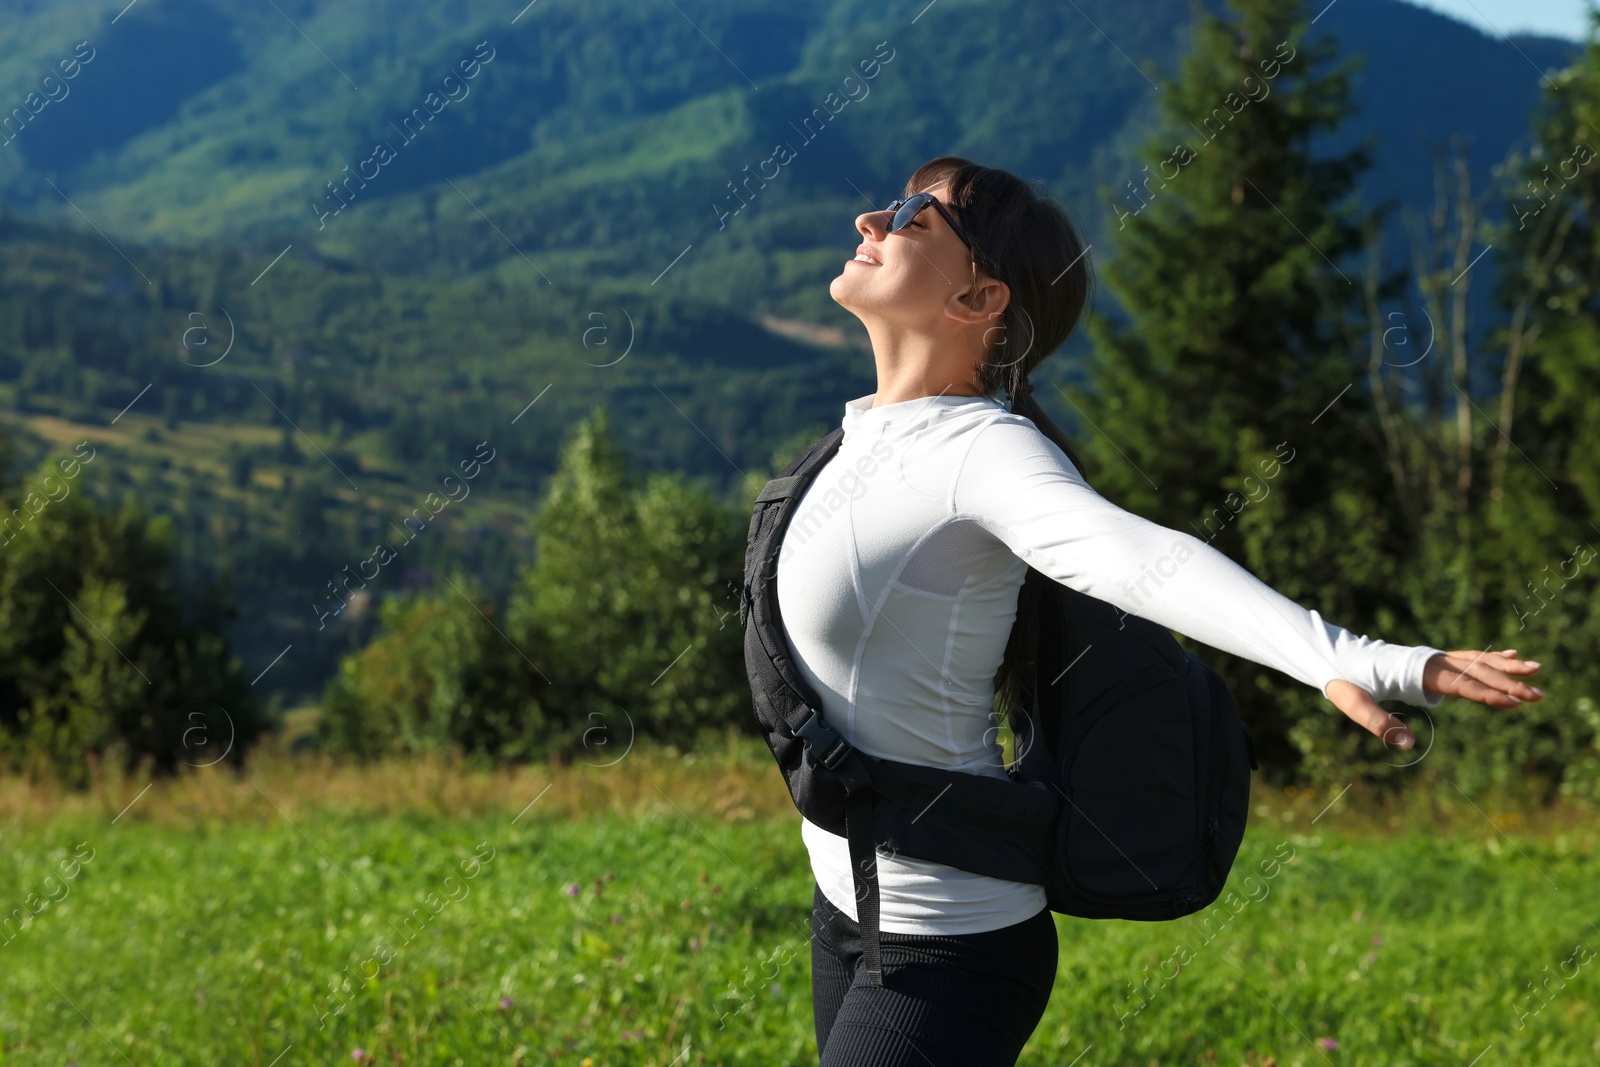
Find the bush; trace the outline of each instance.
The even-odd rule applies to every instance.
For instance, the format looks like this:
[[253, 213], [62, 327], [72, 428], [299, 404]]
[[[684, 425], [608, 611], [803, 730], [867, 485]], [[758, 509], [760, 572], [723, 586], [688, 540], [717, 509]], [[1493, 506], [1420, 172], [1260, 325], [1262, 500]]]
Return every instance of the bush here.
[[387, 599], [379, 609], [380, 635], [362, 650], [344, 659], [325, 692], [318, 738], [326, 748], [363, 758], [455, 750], [507, 758], [538, 758], [553, 738], [535, 690], [540, 683], [537, 671], [497, 628], [495, 605], [486, 602], [473, 580], [457, 574], [452, 580], [463, 592], [450, 588], [416, 591]]

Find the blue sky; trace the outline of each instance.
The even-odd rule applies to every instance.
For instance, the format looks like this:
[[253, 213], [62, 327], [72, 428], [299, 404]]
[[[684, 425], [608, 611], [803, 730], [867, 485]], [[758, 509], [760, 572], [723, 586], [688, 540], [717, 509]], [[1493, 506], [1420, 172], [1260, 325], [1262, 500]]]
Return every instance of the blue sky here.
[[1441, 11], [1493, 34], [1497, 30], [1509, 34], [1520, 31], [1533, 32], [1579, 40], [1585, 36], [1588, 23], [1586, 13], [1589, 5], [1582, 0], [1409, 0], [1417, 5]]

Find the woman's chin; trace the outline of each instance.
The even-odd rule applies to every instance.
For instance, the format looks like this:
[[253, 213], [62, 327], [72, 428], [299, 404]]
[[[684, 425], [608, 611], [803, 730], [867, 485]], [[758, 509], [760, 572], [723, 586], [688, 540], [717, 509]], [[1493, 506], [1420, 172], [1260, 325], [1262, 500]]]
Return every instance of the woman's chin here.
[[842, 306], [852, 310], [861, 302], [860, 297], [859, 286], [848, 276], [850, 272], [848, 267], [830, 282], [829, 291], [831, 297]]
[[842, 305], [847, 306], [846, 299], [846, 291], [847, 287], [844, 283], [844, 277], [842, 273], [830, 281], [829, 290], [830, 297]]

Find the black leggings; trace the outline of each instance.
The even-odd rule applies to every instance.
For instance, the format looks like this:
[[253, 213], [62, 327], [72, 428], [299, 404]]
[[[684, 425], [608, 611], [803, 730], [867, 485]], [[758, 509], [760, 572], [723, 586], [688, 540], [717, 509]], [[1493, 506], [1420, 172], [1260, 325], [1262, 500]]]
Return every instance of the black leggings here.
[[1058, 941], [1053, 915], [1046, 907], [1027, 920], [997, 930], [952, 936], [881, 933], [883, 987], [868, 986], [858, 923], [832, 905], [817, 886], [814, 890], [812, 943], [814, 1022], [821, 1067], [1011, 1067], [1042, 1016], [1053, 986], [1058, 958]]

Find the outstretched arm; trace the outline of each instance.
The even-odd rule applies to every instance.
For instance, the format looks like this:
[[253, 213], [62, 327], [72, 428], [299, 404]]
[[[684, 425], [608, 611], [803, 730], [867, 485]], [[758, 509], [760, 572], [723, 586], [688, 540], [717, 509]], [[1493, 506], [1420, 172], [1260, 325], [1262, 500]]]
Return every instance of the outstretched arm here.
[[1397, 699], [1429, 708], [1451, 694], [1496, 706], [1510, 706], [1543, 695], [1510, 674], [1531, 674], [1539, 665], [1498, 653], [1446, 652], [1427, 646], [1395, 645], [1350, 633], [1280, 594], [1199, 538], [1156, 524], [1115, 506], [1089, 487], [1061, 450], [1028, 422], [1004, 420], [978, 430], [957, 476], [952, 502], [956, 512], [980, 522], [1020, 558], [1058, 582], [1212, 646], [1274, 668], [1317, 688], [1354, 721], [1390, 743], [1409, 748], [1413, 739], [1401, 720], [1379, 708], [1377, 700]]

